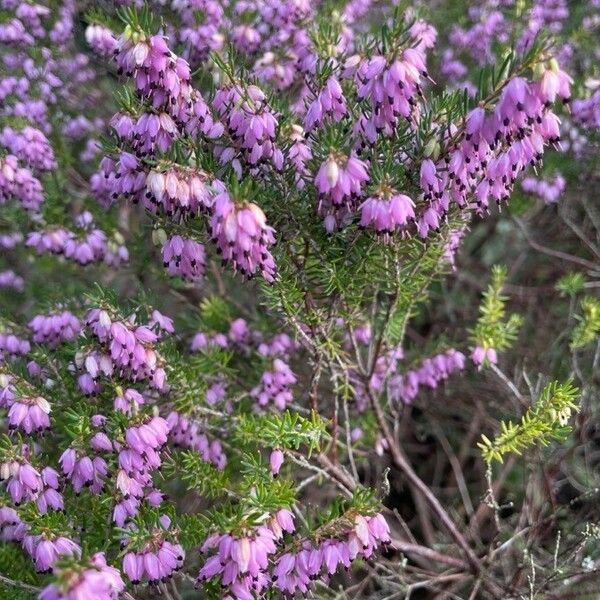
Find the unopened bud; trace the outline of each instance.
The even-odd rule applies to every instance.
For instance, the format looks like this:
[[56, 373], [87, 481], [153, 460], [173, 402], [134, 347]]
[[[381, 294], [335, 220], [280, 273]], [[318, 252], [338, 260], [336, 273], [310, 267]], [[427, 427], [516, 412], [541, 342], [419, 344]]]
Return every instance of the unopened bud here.
[[334, 187], [337, 183], [339, 176], [339, 168], [337, 163], [332, 157], [328, 161], [326, 168], [326, 174], [327, 180], [331, 187]]
[[161, 228], [157, 228], [152, 231], [152, 241], [155, 246], [163, 246], [166, 242], [168, 238], [165, 230]]
[[271, 472], [273, 477], [277, 477], [284, 460], [284, 456], [283, 452], [279, 449], [275, 449], [270, 456], [270, 460]]
[[431, 138], [425, 145], [423, 150], [423, 154], [425, 158], [427, 158], [431, 157], [435, 149], [437, 142], [435, 138]]
[[546, 69], [542, 63], [536, 63], [533, 67], [533, 78], [536, 80], [541, 79]]

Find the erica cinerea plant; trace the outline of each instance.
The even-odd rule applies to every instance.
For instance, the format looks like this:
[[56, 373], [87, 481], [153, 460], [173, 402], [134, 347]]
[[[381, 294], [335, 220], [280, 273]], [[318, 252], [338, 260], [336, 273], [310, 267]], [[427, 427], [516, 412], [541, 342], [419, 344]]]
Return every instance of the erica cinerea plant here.
[[[596, 568], [593, 521], [594, 511], [574, 513], [595, 491], [588, 446], [597, 408], [599, 227], [598, 213], [579, 184], [597, 170], [597, 67], [586, 58], [596, 49], [600, 6], [568, 7], [563, 1], [442, 3], [435, 10], [418, 1], [199, 1], [98, 3], [0, 0], [0, 295], [0, 596], [48, 600], [182, 598], [264, 599], [310, 596], [326, 598], [460, 597], [466, 598], [570, 597]], [[543, 289], [553, 324], [522, 298]], [[566, 479], [580, 494], [562, 505]], [[555, 234], [557, 247], [538, 239]]]

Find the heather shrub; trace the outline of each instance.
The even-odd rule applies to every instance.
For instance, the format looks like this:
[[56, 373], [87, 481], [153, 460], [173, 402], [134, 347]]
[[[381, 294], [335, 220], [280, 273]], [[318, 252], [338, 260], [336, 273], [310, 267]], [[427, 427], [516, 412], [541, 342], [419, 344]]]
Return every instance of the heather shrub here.
[[558, 0], [458, 2], [185, 0], [116, 3], [0, 0], [0, 597], [44, 600], [334, 598], [594, 598], [600, 589], [598, 415], [600, 220], [596, 192], [600, 119], [600, 3]]

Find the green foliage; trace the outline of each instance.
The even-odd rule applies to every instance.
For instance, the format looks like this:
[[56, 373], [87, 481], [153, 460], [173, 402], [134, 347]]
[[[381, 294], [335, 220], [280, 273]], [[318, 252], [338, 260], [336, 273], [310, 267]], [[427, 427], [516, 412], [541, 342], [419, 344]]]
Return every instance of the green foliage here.
[[512, 343], [516, 340], [522, 320], [521, 316], [516, 314], [506, 315], [506, 303], [508, 299], [502, 292], [507, 273], [505, 267], [495, 266], [492, 271], [492, 281], [483, 295], [483, 299], [479, 311], [480, 315], [477, 324], [471, 332], [471, 338], [474, 345], [479, 346], [485, 349], [492, 348], [498, 351], [503, 351], [511, 347]]
[[206, 405], [205, 396], [209, 380], [218, 376], [230, 375], [235, 372], [230, 366], [233, 355], [230, 351], [218, 348], [211, 348], [203, 351], [194, 353], [186, 357], [185, 362], [181, 355], [175, 350], [164, 354], [170, 364], [178, 364], [179, 368], [169, 370], [169, 376], [172, 386], [171, 394], [176, 410], [185, 415], [197, 414], [214, 412]]
[[563, 384], [554, 382], [547, 385], [534, 405], [526, 411], [518, 424], [514, 424], [510, 421], [501, 421], [501, 433], [492, 441], [483, 434], [478, 445], [486, 463], [491, 464], [494, 460], [502, 463], [505, 455], [512, 452], [520, 454], [527, 448], [536, 445], [548, 445], [553, 439], [563, 439], [571, 430], [567, 424], [573, 410], [577, 410], [576, 402], [580, 392], [569, 382]]
[[574, 329], [572, 335], [571, 348], [576, 349], [583, 347], [595, 341], [600, 331], [600, 300], [590, 296], [586, 296], [581, 301], [582, 314], [576, 316], [578, 323]]
[[[396, 271], [397, 293], [391, 305], [388, 318], [381, 324], [384, 328], [386, 341], [391, 346], [396, 346], [402, 342], [406, 325], [408, 321], [414, 314], [415, 307], [426, 300], [429, 287], [435, 278], [445, 271], [446, 266], [442, 260], [445, 244], [445, 238], [441, 236], [425, 245], [416, 240], [406, 245], [408, 249], [406, 256], [400, 263]], [[444, 233], [448, 234], [451, 228], [447, 227]]]
[[[0, 543], [0, 572], [14, 580], [30, 585], [38, 586], [47, 578], [36, 573], [30, 557], [12, 543], [4, 541]], [[12, 586], [3, 586], [0, 581], [0, 598], [30, 598], [35, 597], [31, 592], [27, 592]], [[5, 589], [10, 591], [10, 595], [2, 596]]]
[[262, 514], [272, 514], [280, 508], [291, 506], [295, 501], [294, 482], [281, 479], [272, 479], [267, 482], [257, 482], [248, 477], [245, 484], [241, 489], [247, 493], [243, 497], [241, 505], [249, 509], [253, 509]]
[[36, 592], [30, 590], [8, 585], [0, 582], [0, 598], [4, 599], [4, 598], [12, 600], [35, 600], [38, 596]]
[[575, 296], [580, 293], [585, 289], [585, 278], [581, 272], [572, 272], [565, 275], [556, 283], [556, 288], [562, 296]]
[[290, 449], [298, 449], [302, 446], [307, 448], [309, 455], [315, 450], [319, 450], [321, 441], [327, 430], [326, 422], [313, 411], [309, 419], [288, 411], [281, 414], [253, 415], [240, 415], [234, 433], [234, 439], [242, 445], [257, 444], [273, 449], [277, 448], [285, 450]]
[[159, 26], [160, 21], [147, 3], [144, 3], [140, 9], [133, 7], [122, 7], [116, 10], [117, 17], [126, 25], [124, 34], [126, 37], [133, 36], [135, 42], [136, 40], [135, 34], [147, 33], [152, 34], [156, 32]]
[[211, 464], [204, 461], [199, 453], [193, 450], [185, 450], [187, 451], [173, 452], [169, 458], [164, 461], [162, 470], [165, 478], [181, 479], [187, 488], [209, 497], [216, 497], [220, 496], [230, 483], [227, 473], [218, 469]]
[[232, 319], [231, 308], [225, 300], [219, 296], [212, 296], [203, 299], [200, 305], [200, 309], [201, 321], [203, 328], [209, 331], [213, 331], [226, 332]]

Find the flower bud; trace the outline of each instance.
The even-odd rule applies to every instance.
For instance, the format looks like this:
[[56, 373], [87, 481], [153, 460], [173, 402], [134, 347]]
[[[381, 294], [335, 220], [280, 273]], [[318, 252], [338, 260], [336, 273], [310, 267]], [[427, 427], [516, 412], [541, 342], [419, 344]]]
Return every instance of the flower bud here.
[[339, 177], [339, 168], [337, 162], [332, 158], [330, 158], [327, 163], [326, 168], [326, 174], [327, 180], [330, 186], [333, 187], [336, 185]]
[[152, 241], [155, 246], [162, 246], [166, 243], [168, 238], [166, 233], [163, 228], [159, 228], [152, 231]]
[[270, 460], [271, 472], [273, 477], [277, 477], [284, 460], [284, 456], [283, 452], [279, 449], [275, 449], [270, 456]]
[[428, 158], [431, 157], [435, 150], [437, 143], [436, 138], [431, 138], [424, 147], [423, 152], [424, 157]]

